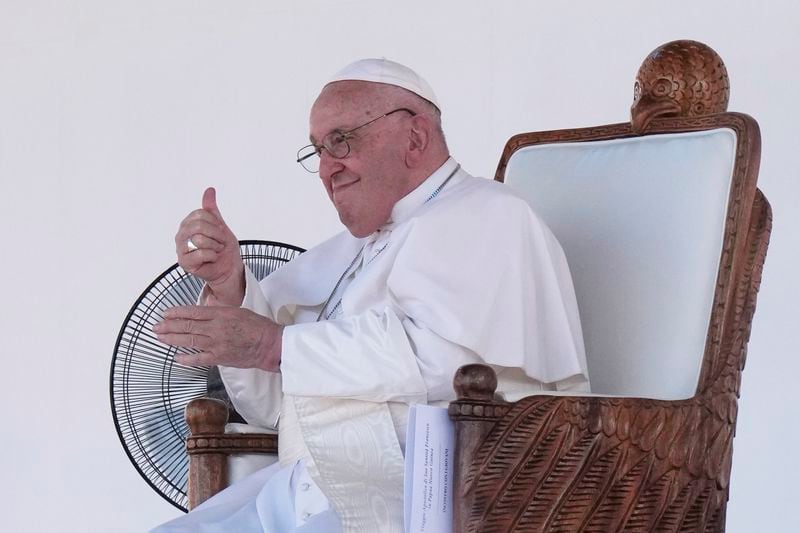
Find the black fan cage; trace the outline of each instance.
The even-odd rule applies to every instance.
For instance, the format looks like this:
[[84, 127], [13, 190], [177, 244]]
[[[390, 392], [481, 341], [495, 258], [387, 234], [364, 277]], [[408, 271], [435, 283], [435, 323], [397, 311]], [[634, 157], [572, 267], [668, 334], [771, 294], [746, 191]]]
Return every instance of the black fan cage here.
[[[162, 312], [173, 306], [196, 304], [204, 283], [175, 264], [155, 279], [135, 302], [122, 325], [115, 346], [111, 364], [110, 381], [111, 408], [116, 429], [126, 453], [137, 470], [152, 488], [168, 501], [183, 511], [187, 510], [188, 459], [184, 442], [190, 432], [184, 418], [185, 405], [194, 398], [210, 396], [227, 400], [216, 367], [196, 367], [177, 364], [174, 360], [175, 353], [197, 353], [197, 351], [175, 347], [159, 342], [151, 328], [163, 318]], [[241, 257], [259, 281], [305, 250], [299, 247], [271, 241], [240, 240]]]

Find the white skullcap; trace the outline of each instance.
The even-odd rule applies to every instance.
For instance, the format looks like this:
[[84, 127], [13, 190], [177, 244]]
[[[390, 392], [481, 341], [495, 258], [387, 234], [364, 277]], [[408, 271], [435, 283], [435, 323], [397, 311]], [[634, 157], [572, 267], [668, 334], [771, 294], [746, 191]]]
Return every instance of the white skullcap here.
[[355, 61], [337, 72], [328, 83], [349, 80], [382, 83], [397, 86], [412, 92], [427, 100], [440, 109], [438, 102], [432, 88], [424, 79], [411, 69], [401, 64], [385, 59], [369, 58]]

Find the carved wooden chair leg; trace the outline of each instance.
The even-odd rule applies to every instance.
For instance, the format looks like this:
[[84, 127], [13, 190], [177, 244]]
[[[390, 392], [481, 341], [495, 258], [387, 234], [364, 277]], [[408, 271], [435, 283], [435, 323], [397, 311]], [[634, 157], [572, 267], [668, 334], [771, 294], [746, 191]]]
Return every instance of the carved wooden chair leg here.
[[188, 491], [188, 509], [193, 509], [228, 486], [229, 482], [228, 459], [231, 454], [265, 454], [278, 455], [278, 434], [247, 433], [225, 434], [225, 428], [229, 412], [227, 404], [223, 401], [209, 398], [198, 398], [187, 404], [185, 417], [190, 430], [190, 435], [187, 439], [186, 447], [189, 458]]
[[188, 506], [190, 510], [225, 488], [228, 480], [227, 463], [227, 454], [210, 446], [211, 442], [224, 437], [225, 425], [228, 419], [228, 408], [224, 402], [208, 398], [193, 399], [187, 406], [185, 416], [191, 432], [186, 444], [189, 461], [188, 496]]

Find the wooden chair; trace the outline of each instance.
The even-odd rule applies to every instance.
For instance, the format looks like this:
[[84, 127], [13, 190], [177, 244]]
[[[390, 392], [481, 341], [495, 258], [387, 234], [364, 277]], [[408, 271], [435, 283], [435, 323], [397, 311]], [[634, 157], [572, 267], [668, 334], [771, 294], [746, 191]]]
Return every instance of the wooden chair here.
[[479, 365], [461, 368], [454, 382], [459, 399], [450, 405], [450, 416], [456, 422], [455, 532], [558, 531], [724, 531], [739, 386], [771, 224], [770, 206], [756, 186], [761, 140], [756, 122], [746, 115], [722, 112], [727, 104], [727, 77], [720, 59], [704, 45], [685, 41], [664, 45], [648, 57], [639, 73], [631, 123], [518, 135], [508, 140], [495, 177], [522, 193], [553, 230], [565, 250], [573, 274], [584, 333], [592, 396], [536, 395], [511, 404], [494, 399], [496, 379], [490, 367]]
[[[496, 379], [490, 368], [479, 364], [462, 368], [453, 381], [459, 398], [449, 406], [457, 437], [454, 512], [455, 531], [722, 531], [724, 524], [739, 384], [771, 225], [770, 205], [756, 187], [761, 140], [756, 122], [744, 114], [727, 113], [728, 80], [724, 65], [712, 50], [696, 42], [680, 41], [661, 46], [645, 60], [637, 79], [631, 123], [517, 135], [507, 143], [495, 176], [525, 196], [562, 242], [572, 270], [581, 313], [593, 396], [536, 395], [510, 404], [495, 398]], [[226, 486], [226, 453], [276, 452], [276, 436], [223, 435], [227, 407], [213, 400], [196, 400], [186, 410], [192, 433], [186, 444], [190, 455], [189, 504], [192, 508]]]

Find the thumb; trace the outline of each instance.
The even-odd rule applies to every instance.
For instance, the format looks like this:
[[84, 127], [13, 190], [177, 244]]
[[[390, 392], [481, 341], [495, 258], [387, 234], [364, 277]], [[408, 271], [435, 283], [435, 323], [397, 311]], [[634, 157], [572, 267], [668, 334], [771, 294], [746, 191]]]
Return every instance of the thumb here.
[[214, 187], [208, 187], [204, 192], [202, 199], [202, 208], [208, 211], [217, 216], [222, 220], [222, 216], [216, 202], [216, 191]]

